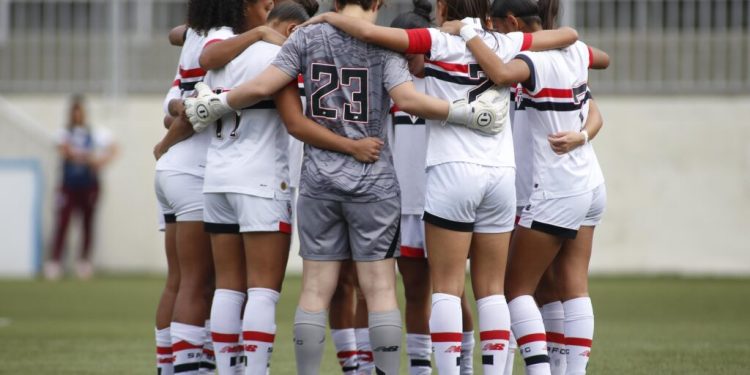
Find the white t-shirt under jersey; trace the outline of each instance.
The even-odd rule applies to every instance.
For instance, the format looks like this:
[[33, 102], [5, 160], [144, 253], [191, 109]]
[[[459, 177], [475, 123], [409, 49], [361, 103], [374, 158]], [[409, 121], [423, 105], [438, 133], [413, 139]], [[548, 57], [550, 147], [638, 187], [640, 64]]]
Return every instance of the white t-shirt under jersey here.
[[543, 52], [524, 52], [517, 57], [526, 62], [531, 72], [531, 79], [524, 84], [522, 96], [515, 113], [516, 126], [528, 126], [533, 142], [533, 165], [532, 198], [549, 199], [578, 195], [592, 190], [604, 182], [603, 176], [591, 143], [586, 144], [562, 155], [555, 154], [548, 142], [548, 135], [563, 131], [579, 131], [584, 127], [588, 114], [590, 94], [587, 85], [590, 60], [590, 50], [583, 42], [578, 42], [565, 49]]
[[[391, 146], [393, 152], [394, 164], [401, 191], [401, 210], [403, 215], [420, 215], [424, 212], [425, 186], [426, 175], [425, 168], [425, 162], [427, 143], [427, 133], [425, 120], [402, 111], [394, 106], [390, 112], [388, 129], [390, 129], [388, 142]], [[419, 92], [424, 92], [425, 86], [424, 79], [413, 77], [414, 85]]]
[[[410, 42], [408, 53], [429, 53], [425, 68], [426, 94], [450, 101], [466, 97], [471, 101], [493, 85], [488, 79], [461, 37], [443, 33], [436, 29], [415, 29], [407, 30]], [[513, 151], [512, 130], [508, 123], [502, 133], [492, 136], [488, 136], [460, 126], [442, 126], [436, 121], [429, 121], [426, 165], [431, 166], [449, 162], [466, 162], [495, 167], [514, 167], [515, 163]], [[475, 23], [479, 34], [487, 45], [495, 51], [500, 58], [507, 62], [531, 44], [531, 35], [520, 33], [499, 34], [482, 31], [477, 20], [466, 18], [463, 23]], [[509, 88], [503, 88], [505, 95], [509, 95]]]
[[[216, 125], [205, 130], [213, 135], [211, 144], [208, 150], [207, 167], [204, 185], [204, 193], [241, 193], [260, 197], [286, 200], [290, 199], [290, 183], [288, 158], [289, 148], [289, 136], [278, 114], [275, 104], [271, 98], [265, 98], [252, 106], [241, 110], [238, 115], [233, 112], [221, 119], [221, 128]], [[261, 41], [253, 44], [223, 68], [216, 72], [210, 71], [205, 80], [214, 89], [230, 89], [256, 77], [268, 67], [278, 54], [281, 47]], [[224, 81], [218, 82], [214, 81], [215, 72]]]
[[[156, 171], [175, 171], [203, 177], [205, 171], [206, 151], [210, 142], [210, 135], [204, 131], [203, 133], [197, 133], [186, 139], [172, 146], [158, 161], [156, 165]], [[198, 61], [202, 50], [205, 38], [189, 28], [180, 55], [178, 68], [173, 87], [165, 100], [166, 105], [168, 100], [175, 99], [175, 92], [180, 92], [180, 97], [184, 98], [192, 94], [195, 83], [200, 82], [205, 77], [205, 71], [201, 69]], [[175, 91], [174, 87], [178, 87], [179, 91]]]

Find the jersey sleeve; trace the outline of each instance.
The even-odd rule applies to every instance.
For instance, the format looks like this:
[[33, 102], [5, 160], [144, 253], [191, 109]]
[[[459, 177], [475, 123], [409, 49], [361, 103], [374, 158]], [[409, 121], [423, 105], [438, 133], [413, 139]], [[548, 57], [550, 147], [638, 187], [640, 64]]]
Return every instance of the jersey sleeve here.
[[383, 76], [383, 84], [386, 91], [390, 91], [397, 86], [401, 84], [412, 80], [411, 75], [409, 71], [407, 62], [402, 55], [388, 51], [384, 57]]
[[226, 27], [221, 27], [223, 28], [213, 29], [209, 31], [204, 41], [202, 48], [206, 48], [208, 45], [228, 39], [236, 35], [234, 33], [230, 28]]
[[537, 82], [537, 74], [535, 60], [535, 52], [523, 52], [514, 57], [524, 62], [529, 68], [530, 74], [529, 78], [526, 82], [522, 82], [521, 85], [531, 93], [535, 93], [538, 87]]
[[533, 39], [532, 34], [528, 33], [512, 32], [505, 34], [505, 39], [508, 43], [506, 45], [506, 50], [511, 57], [516, 55], [521, 52], [529, 50], [531, 46]]
[[298, 76], [301, 73], [303, 73], [303, 58], [302, 54], [304, 50], [304, 38], [302, 30], [299, 30], [292, 34], [283, 45], [272, 64], [274, 66], [281, 70], [286, 74], [293, 78]]
[[163, 103], [163, 110], [166, 115], [170, 115], [169, 110], [169, 104], [172, 100], [176, 99], [180, 99], [182, 95], [180, 88], [180, 79], [179, 66], [174, 78], [172, 85], [168, 91]]

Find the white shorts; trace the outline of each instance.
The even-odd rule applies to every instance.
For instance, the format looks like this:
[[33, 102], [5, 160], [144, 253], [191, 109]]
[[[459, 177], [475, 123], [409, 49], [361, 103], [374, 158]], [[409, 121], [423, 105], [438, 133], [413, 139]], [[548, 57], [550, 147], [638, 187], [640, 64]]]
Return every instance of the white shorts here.
[[531, 198], [529, 205], [524, 207], [519, 224], [524, 227], [541, 231], [553, 235], [569, 239], [575, 238], [580, 227], [584, 225], [589, 226], [595, 226], [600, 222], [606, 205], [606, 188], [603, 184], [589, 192], [575, 196], [552, 199], [543, 199]]
[[291, 200], [278, 200], [237, 193], [204, 193], [205, 204], [204, 219], [206, 232], [211, 233], [275, 232], [291, 234], [291, 221], [292, 213]]
[[157, 171], [155, 179], [155, 189], [157, 198], [166, 223], [185, 221], [203, 221], [203, 178], [193, 175], [175, 171]]
[[424, 223], [423, 223], [420, 215], [402, 215], [400, 224], [401, 236], [400, 256], [408, 258], [426, 258], [426, 253], [424, 243], [425, 236], [424, 233]]
[[508, 167], [489, 167], [471, 163], [452, 162], [429, 167], [427, 173], [424, 221], [442, 228], [464, 232], [489, 233], [505, 233], [513, 230], [515, 213], [515, 169]]

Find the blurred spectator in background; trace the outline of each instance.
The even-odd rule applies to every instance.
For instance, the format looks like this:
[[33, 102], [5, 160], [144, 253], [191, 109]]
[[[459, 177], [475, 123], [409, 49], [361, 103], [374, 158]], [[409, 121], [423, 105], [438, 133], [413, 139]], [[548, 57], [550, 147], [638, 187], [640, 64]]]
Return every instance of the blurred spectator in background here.
[[79, 213], [83, 229], [81, 240], [81, 253], [76, 265], [76, 275], [82, 279], [89, 279], [93, 274], [91, 259], [91, 252], [93, 221], [100, 188], [99, 173], [116, 155], [116, 146], [109, 132], [104, 129], [93, 129], [87, 122], [83, 97], [78, 94], [72, 98], [67, 126], [61, 130], [58, 139], [59, 152], [62, 159], [62, 181], [58, 192], [56, 206], [56, 223], [50, 260], [45, 264], [44, 274], [47, 279], [56, 280], [63, 276], [63, 253], [68, 226], [74, 211]]

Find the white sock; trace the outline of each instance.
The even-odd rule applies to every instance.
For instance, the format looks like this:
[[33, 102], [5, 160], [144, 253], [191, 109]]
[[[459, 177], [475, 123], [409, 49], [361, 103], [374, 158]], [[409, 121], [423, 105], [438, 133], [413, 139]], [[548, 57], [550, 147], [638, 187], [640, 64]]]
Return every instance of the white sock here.
[[460, 375], [471, 375], [474, 373], [473, 366], [473, 354], [475, 343], [474, 335], [474, 331], [462, 332], [461, 352], [460, 363]]
[[246, 359], [245, 375], [264, 375], [269, 367], [271, 353], [272, 353], [276, 330], [275, 317], [275, 312], [279, 297], [279, 292], [271, 289], [261, 288], [249, 288], [247, 296], [247, 303], [244, 312], [244, 317], [242, 325], [243, 333], [243, 342]]
[[542, 306], [541, 311], [546, 333], [548, 351], [550, 359], [550, 366], [552, 375], [565, 375], [566, 369], [566, 349], [564, 343], [564, 314], [562, 301], [553, 301]]
[[355, 332], [357, 352], [358, 374], [362, 375], [367, 374], [367, 375], [371, 374], [374, 368], [374, 359], [370, 342], [369, 333], [369, 328], [356, 328]]
[[442, 293], [432, 293], [432, 310], [429, 323], [435, 358], [435, 363], [439, 374], [444, 375], [458, 375], [460, 371], [460, 363], [462, 336], [462, 325], [461, 302], [460, 297]]
[[430, 359], [432, 351], [432, 344], [430, 335], [424, 334], [419, 334], [407, 333], [406, 336], [407, 354], [409, 359], [409, 375], [428, 375], [432, 373], [432, 369]]
[[172, 350], [172, 346], [170, 328], [169, 327], [159, 330], [155, 328], [156, 349], [157, 369], [157, 373], [160, 375], [173, 375], [173, 363], [174, 359]]
[[503, 374], [506, 375], [513, 375], [513, 368], [515, 356], [517, 349], [517, 344], [514, 333], [511, 330], [510, 334], [510, 338], [508, 348], [508, 353], [505, 370]]
[[483, 298], [477, 301], [482, 357], [483, 374], [494, 374], [501, 375], [505, 370], [505, 365], [508, 355], [508, 347], [510, 336], [510, 318], [507, 304], [504, 295], [492, 295]]
[[172, 351], [174, 356], [173, 373], [176, 375], [198, 374], [202, 356], [204, 336], [204, 326], [196, 326], [175, 322], [171, 322], [170, 331], [172, 339]]
[[246, 375], [264, 375], [267, 371], [270, 365], [270, 357], [273, 351], [273, 344], [275, 337], [276, 330], [275, 317], [275, 311], [279, 298], [279, 293], [275, 290], [263, 288], [249, 288], [247, 302], [244, 313], [243, 326], [243, 345], [246, 357]]
[[586, 373], [586, 368], [589, 360], [593, 337], [594, 329], [594, 317], [592, 304], [590, 297], [581, 297], [563, 302], [564, 316], [565, 343], [567, 351], [567, 364], [566, 375], [582, 375]]
[[204, 341], [203, 352], [200, 371], [199, 373], [206, 375], [211, 374], [215, 374], [215, 356], [213, 347], [213, 343], [211, 338], [210, 325], [210, 319], [206, 319], [204, 326]]
[[357, 345], [355, 332], [354, 328], [347, 328], [345, 329], [331, 329], [331, 335], [337, 354], [337, 358], [340, 364], [343, 374], [348, 375], [356, 375], [358, 367], [357, 358]]
[[215, 355], [217, 373], [222, 374], [234, 374], [239, 373], [242, 363], [243, 349], [240, 343], [241, 325], [241, 320], [240, 316], [245, 297], [244, 293], [226, 289], [216, 289], [214, 296], [211, 311], [211, 333]]
[[517, 339], [517, 343], [525, 362], [526, 375], [550, 375], [549, 357], [547, 352], [545, 331], [541, 315], [532, 296], [528, 295], [518, 296], [508, 304], [512, 323], [511, 327]]

